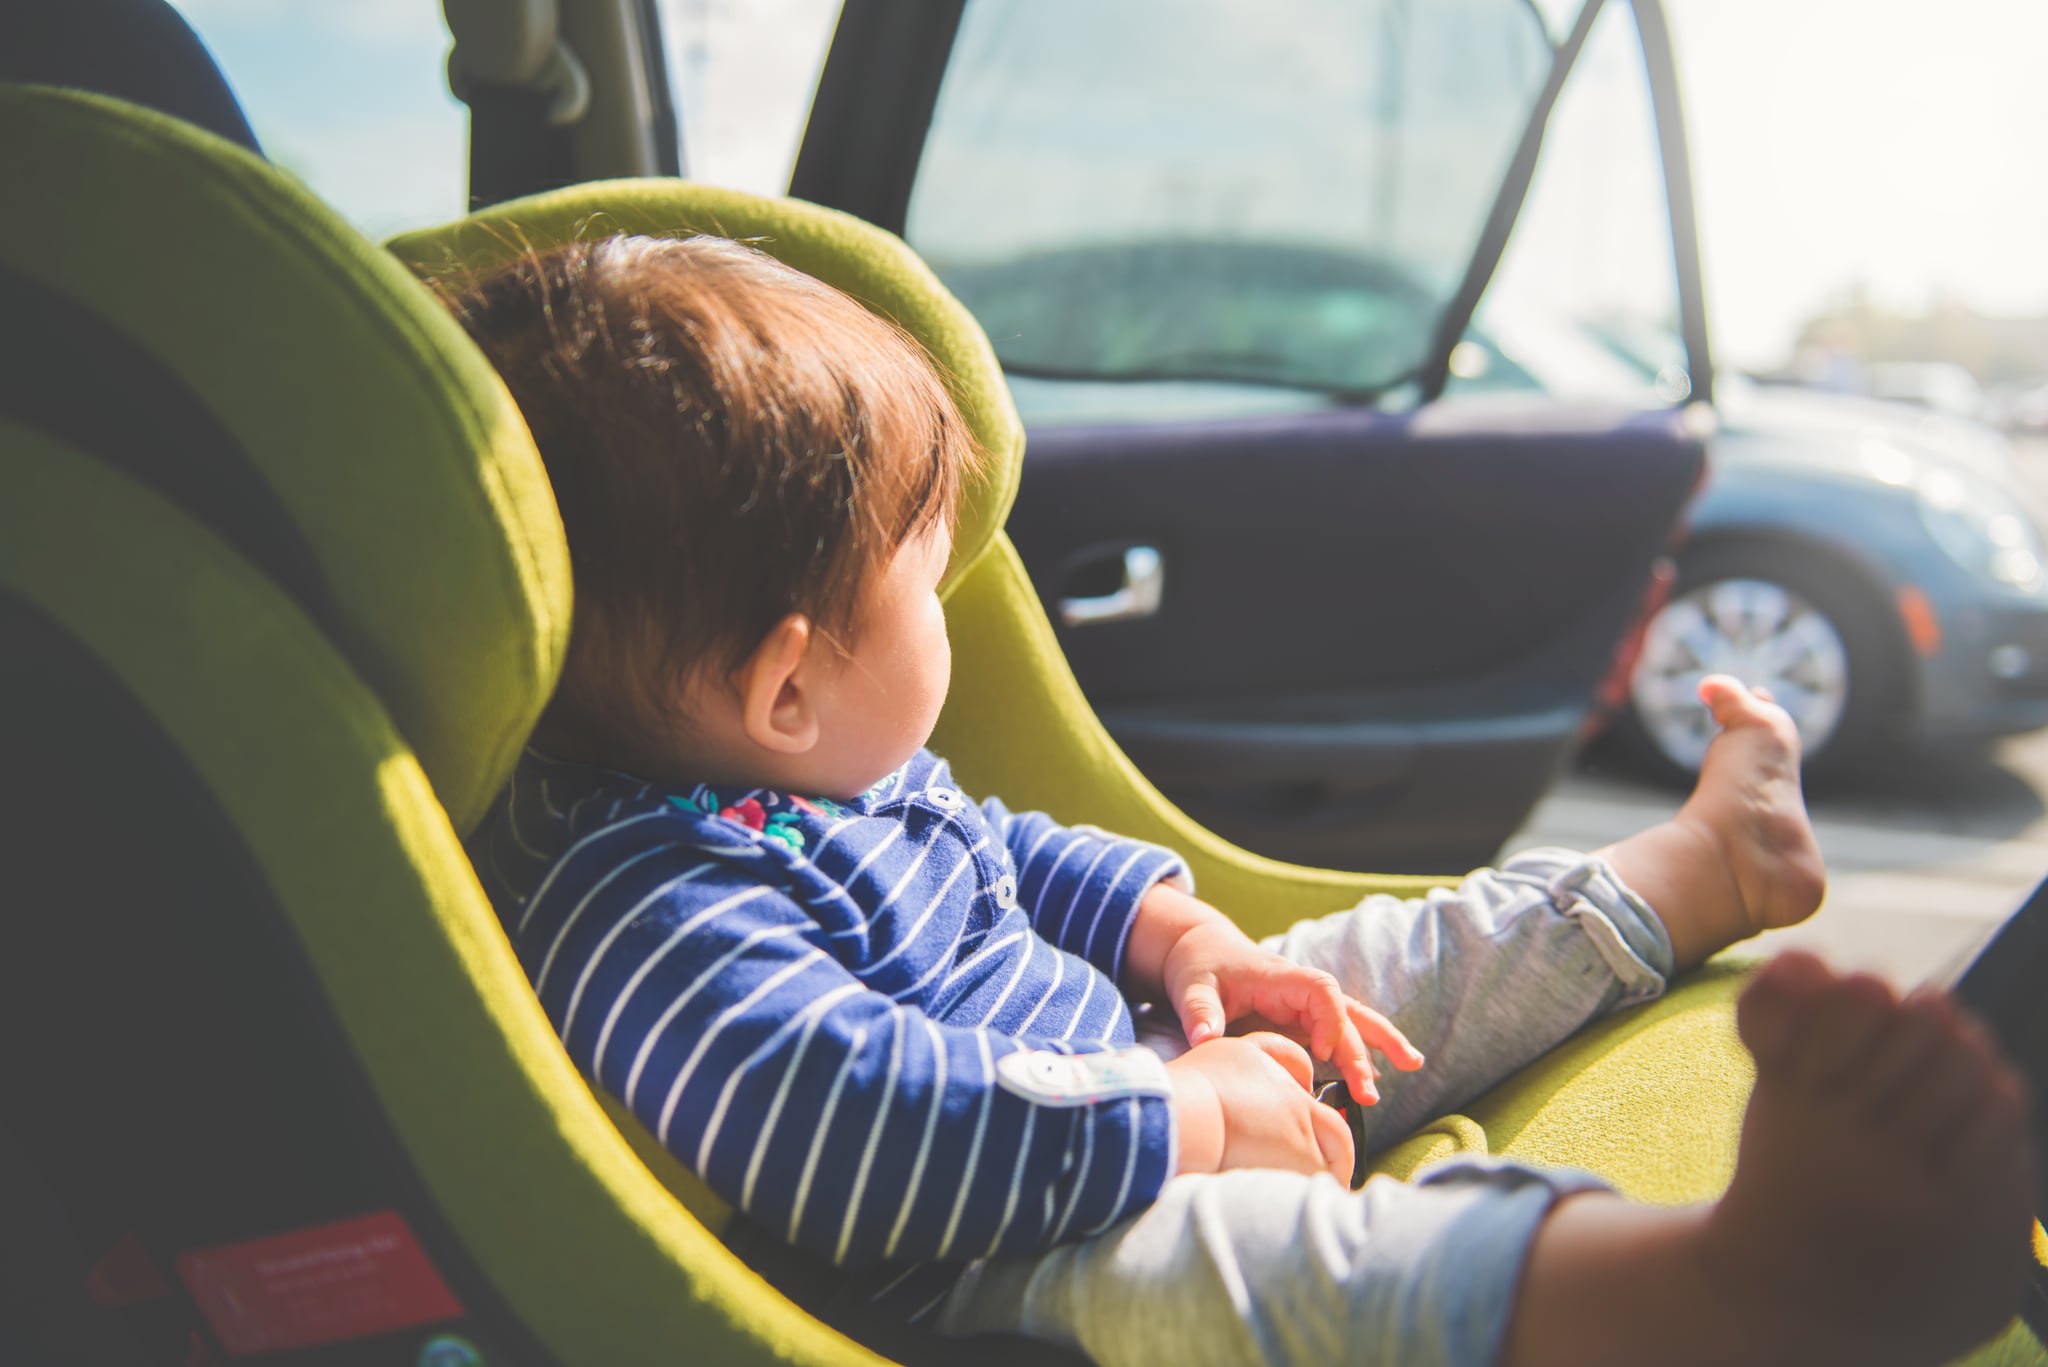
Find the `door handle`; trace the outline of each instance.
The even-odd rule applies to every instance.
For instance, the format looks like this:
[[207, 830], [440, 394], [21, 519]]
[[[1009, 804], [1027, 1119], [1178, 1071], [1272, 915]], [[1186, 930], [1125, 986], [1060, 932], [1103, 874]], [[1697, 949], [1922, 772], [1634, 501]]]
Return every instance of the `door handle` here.
[[1124, 579], [1122, 586], [1109, 594], [1093, 597], [1072, 597], [1059, 599], [1058, 608], [1062, 624], [1069, 627], [1142, 618], [1154, 615], [1159, 610], [1163, 593], [1163, 558], [1156, 548], [1144, 545], [1126, 547], [1122, 556]]

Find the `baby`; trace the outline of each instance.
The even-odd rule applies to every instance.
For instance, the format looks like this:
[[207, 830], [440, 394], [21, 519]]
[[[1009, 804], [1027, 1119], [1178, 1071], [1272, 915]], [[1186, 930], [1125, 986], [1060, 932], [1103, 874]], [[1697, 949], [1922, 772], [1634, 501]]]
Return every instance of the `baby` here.
[[[940, 598], [956, 502], [977, 455], [941, 379], [914, 342], [843, 295], [748, 248], [718, 239], [618, 238], [543, 252], [476, 281], [454, 304], [526, 413], [556, 489], [576, 574], [577, 612], [562, 682], [517, 775], [472, 843], [478, 865], [544, 1006], [579, 1066], [741, 1214], [735, 1244], [796, 1249], [825, 1273], [819, 1311], [853, 1324], [847, 1306], [948, 1334], [1016, 1332], [1080, 1348], [1102, 1364], [1375, 1361], [1409, 1364], [1938, 1362], [2001, 1328], [2015, 1307], [2028, 1241], [2032, 1175], [2021, 1086], [1981, 1031], [1940, 995], [1908, 997], [1791, 954], [1756, 975], [1737, 1016], [1759, 1070], [1731, 1189], [1712, 1206], [1636, 1207], [1584, 1175], [1468, 1160], [1347, 1191], [1354, 1141], [1341, 1115], [1310, 1092], [1320, 1068], [1361, 1102], [1376, 1147], [1473, 1097], [1602, 1014], [1646, 999], [1720, 948], [1813, 912], [1824, 874], [1799, 792], [1797, 736], [1783, 711], [1725, 677], [1701, 687], [1722, 731], [1678, 816], [1594, 854], [1535, 850], [1414, 901], [1379, 897], [1256, 944], [1198, 897], [1172, 851], [964, 796], [925, 745], [946, 695], [950, 659]], [[1156, 1003], [1171, 1040], [1157, 1051], [1136, 1043], [1133, 1003]]]

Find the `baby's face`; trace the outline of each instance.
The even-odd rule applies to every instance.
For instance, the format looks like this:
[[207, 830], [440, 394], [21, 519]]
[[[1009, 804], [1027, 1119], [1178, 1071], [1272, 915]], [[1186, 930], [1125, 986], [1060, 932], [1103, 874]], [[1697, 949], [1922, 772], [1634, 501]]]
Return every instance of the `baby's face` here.
[[930, 738], [950, 682], [950, 647], [937, 588], [948, 564], [952, 543], [951, 532], [942, 525], [905, 543], [864, 596], [850, 656], [832, 652], [819, 700], [821, 736], [810, 759], [817, 767], [812, 791], [834, 798], [854, 798], [907, 761]]

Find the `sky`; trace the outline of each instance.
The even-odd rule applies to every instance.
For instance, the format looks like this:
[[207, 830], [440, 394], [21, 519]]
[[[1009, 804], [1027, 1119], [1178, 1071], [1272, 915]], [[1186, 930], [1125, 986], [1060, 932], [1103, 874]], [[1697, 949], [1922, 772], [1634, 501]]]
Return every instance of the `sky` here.
[[1724, 355], [1767, 362], [1783, 350], [1799, 320], [1853, 282], [1865, 283], [1878, 301], [1917, 309], [1943, 294], [1983, 311], [2001, 314], [2048, 314], [2048, 83], [2040, 76], [2048, 45], [2048, 3], [2023, 0], [1671, 0], [1672, 24], [1694, 139], [1699, 210], [1713, 323]]
[[[1879, 302], [1913, 310], [1942, 297], [1994, 314], [2048, 314], [2048, 83], [2037, 74], [2048, 47], [2048, 2], [2016, 0], [1668, 0], [1689, 116], [1711, 322], [1723, 361], [1767, 367], [1781, 361], [1803, 319], [1859, 283]], [[267, 148], [374, 237], [460, 213], [466, 113], [440, 85], [447, 40], [434, 0], [176, 0], [219, 57]], [[660, 0], [694, 174], [770, 194], [782, 190], [837, 0]], [[1250, 0], [1278, 16], [1298, 0]]]

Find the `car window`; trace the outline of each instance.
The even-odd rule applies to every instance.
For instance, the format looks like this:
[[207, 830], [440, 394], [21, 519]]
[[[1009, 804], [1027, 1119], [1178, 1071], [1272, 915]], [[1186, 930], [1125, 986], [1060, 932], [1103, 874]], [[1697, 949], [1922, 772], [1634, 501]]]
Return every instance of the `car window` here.
[[1679, 328], [1676, 262], [1655, 120], [1640, 38], [1630, 6], [1610, 3], [1599, 16], [1553, 112], [1527, 200], [1465, 341], [1453, 355], [1447, 394], [1526, 389], [1570, 399], [1654, 403], [1682, 401], [1692, 390]]
[[814, 89], [830, 43], [841, 0], [657, 0], [665, 54], [677, 111], [685, 175], [695, 180], [773, 197], [786, 193]]
[[906, 219], [906, 237], [985, 325], [1031, 419], [1034, 397], [1095, 422], [1114, 417], [1114, 399], [1074, 402], [1073, 384], [1197, 384], [1204, 408], [1241, 398], [1263, 409], [1273, 388], [1301, 390], [1307, 403], [1373, 398], [1411, 379], [1427, 359], [1437, 314], [1458, 285], [1553, 56], [1542, 18], [1525, 0], [1296, 0], [1251, 7], [1227, 0], [969, 0], [940, 93]]
[[438, 5], [422, 0], [350, 0], [344, 4], [316, 4], [293, 0], [173, 0], [215, 57], [268, 157], [303, 181], [372, 239], [453, 219], [466, 210], [467, 109], [447, 91], [444, 64], [451, 42]]

